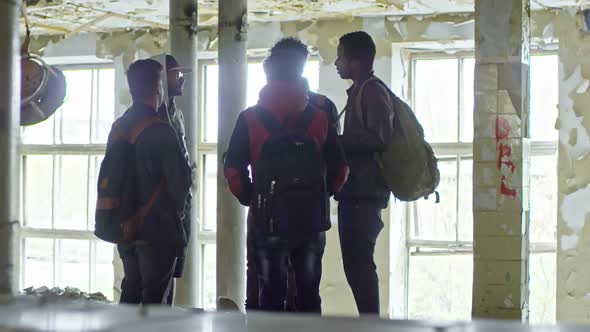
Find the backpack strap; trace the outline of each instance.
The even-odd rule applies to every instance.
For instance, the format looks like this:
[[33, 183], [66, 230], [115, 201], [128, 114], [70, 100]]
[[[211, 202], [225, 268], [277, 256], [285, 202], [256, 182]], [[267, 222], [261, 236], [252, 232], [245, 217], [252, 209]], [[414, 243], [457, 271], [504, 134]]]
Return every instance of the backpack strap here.
[[133, 144], [135, 144], [138, 138], [144, 130], [156, 124], [161, 123], [166, 123], [156, 116], [150, 116], [141, 119], [140, 121], [129, 128], [121, 122], [122, 120], [120, 119], [116, 122], [113, 134], [109, 139], [109, 144], [117, 141], [124, 141]]

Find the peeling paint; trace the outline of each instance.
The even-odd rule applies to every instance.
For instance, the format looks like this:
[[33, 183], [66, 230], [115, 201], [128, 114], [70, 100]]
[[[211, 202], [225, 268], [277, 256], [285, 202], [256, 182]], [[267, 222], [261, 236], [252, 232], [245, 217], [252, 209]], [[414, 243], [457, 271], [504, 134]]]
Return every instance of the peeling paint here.
[[586, 217], [590, 211], [590, 204], [588, 204], [588, 199], [590, 196], [590, 184], [584, 188], [576, 191], [568, 195], [564, 198], [560, 207], [560, 212], [563, 219], [570, 229], [577, 232], [581, 231], [584, 226], [586, 221]]

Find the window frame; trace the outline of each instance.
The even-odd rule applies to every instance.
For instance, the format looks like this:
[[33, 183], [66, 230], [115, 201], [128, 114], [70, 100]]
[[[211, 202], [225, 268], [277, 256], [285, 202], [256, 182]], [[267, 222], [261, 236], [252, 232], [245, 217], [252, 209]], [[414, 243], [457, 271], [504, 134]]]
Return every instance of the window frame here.
[[[44, 239], [53, 241], [52, 257], [53, 284], [57, 283], [57, 278], [60, 244], [60, 240], [81, 240], [88, 241], [88, 292], [92, 294], [94, 285], [94, 273], [97, 267], [97, 248], [100, 240], [95, 237], [91, 229], [79, 230], [55, 228], [56, 191], [58, 186], [57, 179], [57, 159], [63, 156], [87, 156], [87, 196], [95, 185], [89, 180], [95, 176], [89, 173], [93, 168], [91, 164], [95, 157], [104, 155], [107, 145], [103, 143], [92, 143], [94, 130], [94, 116], [99, 107], [94, 97], [90, 102], [89, 127], [90, 129], [88, 133], [89, 143], [81, 144], [62, 144], [56, 142], [58, 126], [57, 112], [47, 120], [53, 122], [52, 144], [30, 144], [20, 141], [18, 146], [19, 164], [19, 183], [20, 191], [17, 201], [20, 218], [20, 225], [17, 235], [17, 251], [20, 255], [16, 265], [19, 272], [18, 281], [21, 289], [32, 286], [24, 284], [27, 277], [26, 264], [27, 257], [25, 243], [27, 239]], [[32, 227], [25, 224], [26, 192], [25, 186], [27, 178], [25, 164], [26, 157], [31, 155], [51, 156], [53, 164], [52, 171], [52, 205], [51, 228], [44, 228]], [[108, 62], [95, 63], [95, 62], [87, 63], [63, 64], [54, 66], [62, 71], [73, 70], [92, 70], [92, 93], [98, 92], [100, 88], [97, 83], [95, 75], [99, 70], [108, 69], [116, 70], [114, 63]], [[89, 227], [92, 213], [90, 204], [87, 208], [87, 227]], [[115, 104], [112, 104], [113, 112], [115, 119], [117, 116]]]
[[[452, 54], [437, 51], [421, 50], [411, 50], [409, 57], [410, 62], [408, 80], [407, 78], [410, 100], [414, 110], [416, 99], [416, 89], [415, 85], [416, 63], [419, 60], [458, 59], [458, 108], [457, 142], [431, 143], [436, 156], [446, 156], [442, 160], [457, 159], [457, 178], [456, 191], [460, 192], [460, 184], [461, 160], [473, 159], [473, 142], [461, 142], [462, 121], [461, 115], [465, 110], [463, 101], [463, 61], [468, 58], [474, 58], [474, 50], [460, 50]], [[458, 236], [459, 230], [459, 197], [457, 194], [457, 204], [456, 211], [457, 221], [455, 227], [455, 241], [439, 241], [414, 239], [412, 235], [412, 218], [415, 218], [416, 202], [407, 203], [404, 207], [405, 244], [406, 262], [406, 277], [404, 306], [406, 318], [409, 318], [410, 282], [410, 257], [423, 255], [427, 256], [446, 255], [473, 255], [473, 241], [460, 241]], [[558, 155], [558, 140], [552, 141], [534, 141], [530, 140], [530, 157]], [[529, 240], [529, 251], [528, 255], [548, 253], [556, 253], [556, 241], [552, 242], [533, 241]], [[544, 50], [533, 48], [530, 56], [550, 55], [559, 56], [557, 50]], [[420, 248], [427, 249], [436, 249], [438, 252], [420, 252]], [[525, 227], [531, 228], [530, 224]], [[530, 218], [526, 221], [530, 223]]]

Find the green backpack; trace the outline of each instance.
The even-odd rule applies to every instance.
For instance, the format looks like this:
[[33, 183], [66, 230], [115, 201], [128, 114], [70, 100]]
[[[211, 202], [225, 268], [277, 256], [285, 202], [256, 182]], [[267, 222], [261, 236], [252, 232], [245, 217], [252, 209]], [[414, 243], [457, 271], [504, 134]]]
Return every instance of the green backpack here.
[[402, 201], [413, 201], [423, 198], [427, 199], [432, 194], [436, 194], [436, 204], [440, 201], [439, 194], [436, 190], [440, 181], [440, 174], [432, 147], [426, 141], [424, 137], [424, 131], [411, 108], [391, 91], [384, 82], [373, 76], [361, 85], [355, 104], [356, 110], [362, 110], [362, 94], [366, 84], [372, 81], [379, 83], [388, 93], [392, 101], [394, 115], [394, 121], [397, 121], [393, 134], [387, 143], [386, 150], [378, 155], [377, 159], [380, 165], [382, 175], [386, 182], [388, 188], [396, 198]]

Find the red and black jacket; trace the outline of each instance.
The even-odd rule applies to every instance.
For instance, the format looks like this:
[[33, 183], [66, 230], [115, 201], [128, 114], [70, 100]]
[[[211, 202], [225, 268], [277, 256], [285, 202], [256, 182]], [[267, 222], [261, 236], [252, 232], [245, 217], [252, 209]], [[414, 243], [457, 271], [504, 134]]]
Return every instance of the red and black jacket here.
[[228, 150], [225, 157], [224, 171], [230, 190], [244, 206], [250, 206], [252, 201], [253, 179], [256, 175], [256, 165], [262, 146], [271, 135], [259, 119], [257, 112], [264, 111], [270, 112], [277, 120], [288, 128], [296, 123], [300, 114], [308, 107], [313, 107], [316, 111], [308, 128], [308, 132], [322, 150], [327, 165], [327, 182], [330, 195], [337, 193], [342, 187], [346, 181], [349, 171], [342, 148], [339, 143], [336, 130], [329, 122], [327, 114], [308, 103], [308, 96], [304, 85], [299, 82], [271, 82], [261, 90], [258, 105], [242, 112], [239, 116], [231, 138]]

